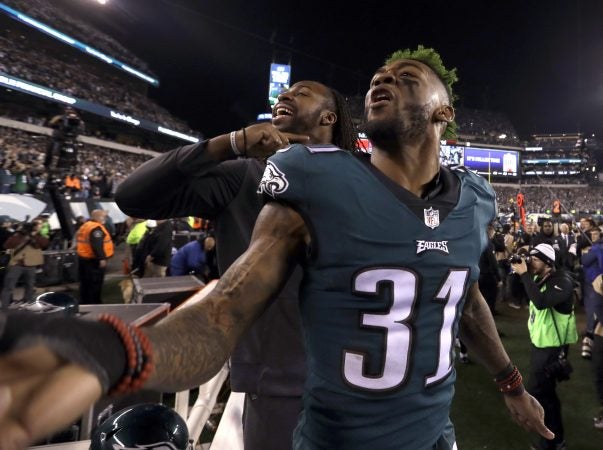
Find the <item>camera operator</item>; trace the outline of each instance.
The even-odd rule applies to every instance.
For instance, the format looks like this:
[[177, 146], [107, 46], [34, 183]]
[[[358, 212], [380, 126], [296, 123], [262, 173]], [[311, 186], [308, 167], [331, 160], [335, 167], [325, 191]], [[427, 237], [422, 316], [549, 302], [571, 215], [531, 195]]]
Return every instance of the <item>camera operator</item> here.
[[560, 401], [556, 393], [556, 382], [568, 379], [571, 367], [565, 358], [568, 350], [568, 344], [576, 342], [578, 338], [573, 307], [573, 292], [574, 282], [570, 274], [562, 270], [555, 270], [555, 251], [551, 245], [542, 243], [535, 247], [524, 257], [517, 255], [511, 258], [511, 267], [519, 276], [529, 299], [529, 315], [528, 326], [532, 347], [530, 366], [530, 373], [527, 389], [543, 406], [545, 413], [545, 424], [556, 434], [553, 442], [541, 438], [537, 449], [565, 449], [564, 436]]
[[58, 159], [56, 163], [56, 168], [69, 170], [77, 164], [77, 160], [78, 154], [77, 149], [79, 145], [76, 140], [77, 136], [84, 131], [84, 123], [73, 107], [67, 107], [63, 114], [54, 116], [47, 124], [54, 129], [52, 139], [47, 148], [44, 165], [47, 168], [55, 168], [54, 156], [58, 154]]
[[2, 310], [7, 310], [10, 304], [13, 292], [19, 280], [23, 277], [25, 284], [25, 290], [24, 301], [29, 302], [34, 300], [34, 296], [35, 280], [37, 268], [43, 264], [44, 260], [42, 251], [48, 246], [49, 241], [39, 233], [41, 222], [36, 221], [29, 223], [24, 223], [17, 229], [15, 233], [6, 240], [3, 248], [11, 250], [11, 255], [1, 294], [0, 295]]

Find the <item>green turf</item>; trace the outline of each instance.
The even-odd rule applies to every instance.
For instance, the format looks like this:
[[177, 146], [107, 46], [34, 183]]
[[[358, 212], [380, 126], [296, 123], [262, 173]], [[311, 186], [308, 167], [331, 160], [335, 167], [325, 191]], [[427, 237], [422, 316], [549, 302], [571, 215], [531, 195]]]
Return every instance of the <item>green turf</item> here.
[[[484, 369], [477, 364], [469, 364], [465, 365], [457, 363], [457, 375], [456, 392], [452, 410], [452, 419], [455, 425], [459, 450], [489, 449], [493, 450], [528, 449], [535, 436], [524, 431], [512, 422], [502, 399], [490, 377]], [[566, 439], [569, 450], [596, 450], [603, 449], [603, 432], [595, 430], [593, 426], [593, 418], [598, 409], [590, 362], [581, 358], [579, 344], [571, 345], [569, 358], [575, 370], [570, 380], [559, 384], [557, 390], [561, 400]], [[528, 373], [530, 345], [527, 327], [528, 311], [511, 309], [505, 303], [498, 307], [496, 319], [498, 329], [503, 334], [502, 341], [511, 358], [526, 377]], [[583, 329], [583, 315], [578, 311], [579, 329]]]

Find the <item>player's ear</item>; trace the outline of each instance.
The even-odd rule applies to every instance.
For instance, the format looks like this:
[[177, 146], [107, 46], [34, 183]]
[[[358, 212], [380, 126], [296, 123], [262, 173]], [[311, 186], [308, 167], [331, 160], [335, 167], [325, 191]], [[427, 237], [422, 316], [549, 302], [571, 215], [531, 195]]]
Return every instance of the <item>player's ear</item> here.
[[337, 116], [334, 112], [330, 111], [326, 111], [322, 113], [320, 123], [321, 126], [329, 126], [334, 124], [337, 120]]
[[445, 104], [438, 107], [434, 113], [436, 121], [450, 123], [454, 120], [455, 116], [455, 112], [453, 107]]

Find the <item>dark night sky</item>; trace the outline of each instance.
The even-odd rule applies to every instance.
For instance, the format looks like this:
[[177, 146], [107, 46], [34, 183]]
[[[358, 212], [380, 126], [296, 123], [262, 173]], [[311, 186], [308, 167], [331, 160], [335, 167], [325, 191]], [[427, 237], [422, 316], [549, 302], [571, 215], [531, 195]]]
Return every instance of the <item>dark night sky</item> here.
[[270, 61], [276, 56], [291, 52], [292, 80], [315, 79], [331, 85], [346, 95], [364, 94], [372, 73], [392, 51], [421, 44], [434, 47], [441, 53], [447, 66], [457, 66], [461, 82], [456, 85], [460, 105], [505, 111], [523, 139], [533, 132], [562, 132], [581, 131], [603, 135], [603, 4], [600, 0], [498, 1], [416, 2], [358, 1], [359, 7], [347, 1], [310, 0], [299, 2], [260, 0], [112, 0], [104, 8], [83, 0], [63, 0], [65, 4], [81, 3], [89, 18], [148, 63], [161, 80], [161, 88], [150, 88], [150, 96], [205, 135], [210, 136], [240, 127], [265, 110]]

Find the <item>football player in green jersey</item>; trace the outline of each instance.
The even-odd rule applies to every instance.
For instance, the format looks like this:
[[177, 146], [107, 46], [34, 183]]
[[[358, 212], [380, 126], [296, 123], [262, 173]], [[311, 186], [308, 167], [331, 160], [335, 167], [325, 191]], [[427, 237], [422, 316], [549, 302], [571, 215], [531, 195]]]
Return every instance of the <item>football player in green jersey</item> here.
[[[230, 268], [204, 301], [141, 331], [151, 344], [138, 347], [131, 337], [140, 333], [118, 324], [69, 321], [70, 333], [78, 338], [63, 347], [62, 358], [79, 353], [78, 365], [66, 362], [48, 349], [50, 341], [65, 328], [52, 321], [39, 321], [26, 333], [9, 320], [0, 341], [0, 349], [25, 348], [0, 358], [0, 448], [11, 450], [24, 443], [26, 437], [49, 425], [48, 412], [84, 411], [102, 392], [99, 360], [118, 373], [124, 372], [124, 355], [131, 355], [134, 378], [144, 380], [146, 389], [179, 390], [204, 383], [223, 366], [239, 338], [265, 308], [270, 298], [277, 293], [295, 261], [303, 264], [305, 271], [300, 293], [311, 379], [304, 397], [304, 411], [295, 434], [294, 449], [377, 449], [447, 450], [456, 448], [453, 428], [448, 418], [454, 374], [452, 351], [457, 334], [494, 377], [514, 420], [522, 427], [550, 439], [554, 436], [544, 425], [542, 406], [524, 390], [520, 375], [503, 348], [487, 306], [477, 286], [479, 256], [486, 243], [485, 226], [494, 214], [494, 194], [485, 181], [466, 171], [440, 170], [439, 141], [454, 121], [450, 85], [454, 78], [433, 50], [421, 48], [396, 54], [374, 74], [366, 99], [367, 131], [374, 148], [368, 164], [333, 146], [290, 146], [270, 159], [260, 190], [271, 198], [258, 217], [249, 248]], [[155, 363], [151, 373], [137, 371], [136, 357], [152, 355]], [[106, 337], [103, 348], [83, 347], [91, 332]], [[136, 386], [126, 380], [119, 385], [126, 390]], [[401, 409], [407, 400], [418, 410]]]

